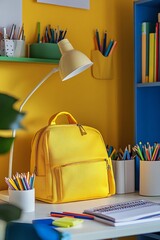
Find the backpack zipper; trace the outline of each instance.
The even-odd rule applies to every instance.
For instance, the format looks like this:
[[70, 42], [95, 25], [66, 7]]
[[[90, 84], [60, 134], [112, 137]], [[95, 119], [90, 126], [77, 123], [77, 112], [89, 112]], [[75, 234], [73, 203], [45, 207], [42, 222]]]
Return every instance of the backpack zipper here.
[[87, 134], [87, 133], [82, 125], [78, 124], [77, 125], [79, 128], [80, 132], [82, 136]]
[[89, 160], [77, 162], [74, 162], [61, 165], [54, 167], [52, 168], [58, 168], [56, 167], [60, 168], [58, 167], [64, 167], [77, 164], [82, 164], [85, 163], [83, 164], [88, 163], [101, 162], [105, 161], [106, 163], [106, 168], [107, 170], [110, 169], [110, 165], [108, 164], [108, 160], [106, 159], [97, 160], [99, 159], [95, 160]]

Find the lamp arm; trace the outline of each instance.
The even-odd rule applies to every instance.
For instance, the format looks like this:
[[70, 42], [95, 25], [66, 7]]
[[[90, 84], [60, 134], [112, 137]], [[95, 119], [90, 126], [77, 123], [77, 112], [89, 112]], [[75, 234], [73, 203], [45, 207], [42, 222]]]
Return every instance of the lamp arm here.
[[[59, 68], [55, 68], [53, 69], [39, 82], [36, 86], [27, 96], [22, 103], [19, 108], [19, 112], [22, 112], [22, 110], [24, 106], [28, 101], [30, 98], [36, 91], [50, 76], [56, 72], [60, 71], [59, 70]], [[14, 145], [14, 140], [11, 146], [9, 157], [9, 164], [8, 177], [11, 178], [12, 176], [12, 167], [13, 161]], [[14, 139], [16, 135], [16, 131], [15, 128], [12, 132], [12, 137], [14, 137]]]
[[37, 85], [28, 95], [24, 100], [20, 106], [19, 111], [20, 112], [21, 112], [24, 106], [30, 98], [43, 83], [54, 73], [59, 71], [59, 69], [57, 68], [52, 69]]

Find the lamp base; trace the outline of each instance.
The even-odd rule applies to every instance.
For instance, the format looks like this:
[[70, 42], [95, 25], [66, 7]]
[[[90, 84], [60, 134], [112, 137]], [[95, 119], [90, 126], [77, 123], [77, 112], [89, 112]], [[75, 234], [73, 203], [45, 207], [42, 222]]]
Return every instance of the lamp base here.
[[7, 202], [9, 202], [9, 195], [8, 190], [3, 190], [1, 191], [0, 192], [0, 200]]

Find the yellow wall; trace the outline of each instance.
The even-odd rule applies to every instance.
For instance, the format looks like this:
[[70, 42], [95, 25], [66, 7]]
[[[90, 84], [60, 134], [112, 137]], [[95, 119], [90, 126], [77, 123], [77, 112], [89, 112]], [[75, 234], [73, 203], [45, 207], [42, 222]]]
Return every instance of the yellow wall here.
[[[36, 41], [36, 27], [37, 21], [40, 21], [43, 29], [48, 23], [55, 27], [58, 25], [63, 28], [68, 28], [67, 37], [75, 48], [79, 49], [89, 57], [91, 56], [91, 52], [94, 48], [93, 33], [97, 27], [101, 33], [107, 28], [109, 38], [113, 38], [117, 40], [118, 44], [114, 54], [113, 62], [114, 66], [114, 76], [112, 80], [98, 80], [92, 77], [90, 69], [66, 82], [61, 82], [60, 78], [58, 73], [54, 74], [32, 97], [24, 108], [27, 113], [23, 123], [27, 130], [18, 131], [17, 137], [15, 143], [15, 150], [13, 168], [13, 174], [17, 171], [21, 172], [29, 170], [30, 147], [31, 139], [36, 131], [40, 128], [46, 125], [51, 115], [59, 111], [65, 110], [72, 113], [79, 123], [95, 127], [101, 132], [106, 143], [118, 147], [123, 147], [129, 143], [133, 144], [133, 46], [133, 4], [132, 0], [97, 0], [90, 0], [90, 10], [79, 9], [38, 3], [34, 0], [23, 0], [23, 19], [27, 44]], [[0, 90], [11, 94], [23, 100], [27, 94], [54, 66], [50, 64], [12, 63], [6, 63], [0, 62]], [[0, 188], [7, 188], [3, 178], [8, 175], [8, 155], [0, 157]], [[17, 107], [21, 104], [20, 100]]]

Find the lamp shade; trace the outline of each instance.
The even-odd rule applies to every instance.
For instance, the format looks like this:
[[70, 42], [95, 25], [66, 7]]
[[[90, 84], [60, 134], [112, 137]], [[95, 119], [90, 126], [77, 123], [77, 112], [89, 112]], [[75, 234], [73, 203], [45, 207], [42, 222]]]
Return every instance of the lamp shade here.
[[93, 64], [87, 56], [81, 52], [77, 50], [75, 50], [67, 39], [64, 39], [59, 42], [58, 43], [59, 48], [62, 55], [62, 56], [59, 63], [59, 70], [62, 81], [66, 80], [80, 73], [88, 68]]

